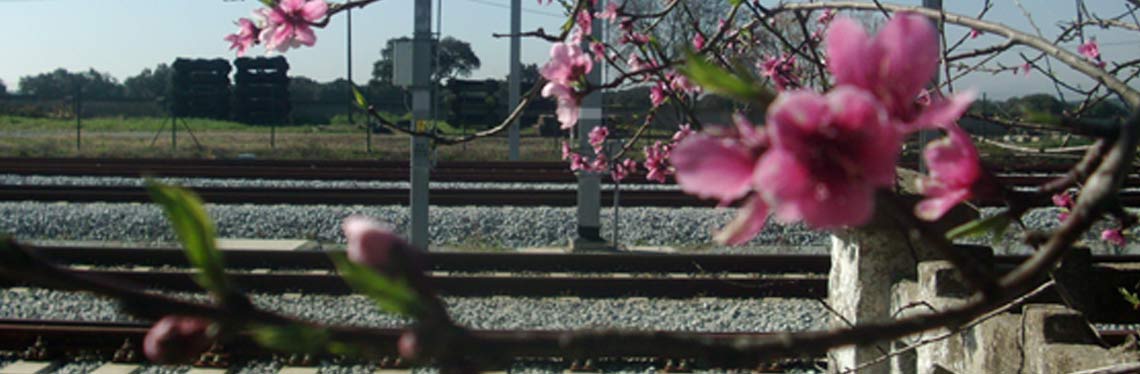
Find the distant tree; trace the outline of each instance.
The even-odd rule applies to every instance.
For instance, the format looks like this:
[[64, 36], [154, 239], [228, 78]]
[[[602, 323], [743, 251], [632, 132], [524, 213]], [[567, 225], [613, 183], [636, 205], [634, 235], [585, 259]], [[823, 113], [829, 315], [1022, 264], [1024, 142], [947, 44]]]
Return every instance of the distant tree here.
[[73, 95], [80, 89], [85, 97], [102, 99], [123, 97], [123, 86], [113, 77], [108, 74], [91, 69], [85, 72], [74, 73], [61, 68], [48, 73], [43, 73], [38, 75], [21, 77], [19, 83], [20, 91], [25, 94], [46, 98], [61, 98]]
[[126, 98], [154, 98], [167, 95], [170, 81], [170, 75], [173, 71], [169, 65], [162, 63], [153, 69], [147, 68], [137, 75], [127, 78], [123, 83]]
[[[468, 77], [481, 66], [481, 62], [472, 50], [470, 44], [464, 41], [448, 36], [439, 41], [439, 62], [433, 73], [432, 78], [442, 80], [458, 77]], [[393, 69], [392, 64], [394, 42], [408, 38], [394, 38], [387, 41], [384, 48], [380, 51], [381, 59], [375, 62], [370, 85], [391, 85]]]
[[1015, 108], [1023, 113], [1045, 113], [1053, 115], [1060, 115], [1065, 109], [1066, 105], [1061, 101], [1051, 94], [1040, 93], [1023, 96], [1019, 98], [1011, 98], [1007, 100], [1007, 106], [1011, 108]]
[[289, 91], [291, 101], [311, 102], [320, 101], [321, 85], [322, 84], [310, 78], [302, 76], [290, 76]]
[[0, 82], [0, 96], [4, 96], [7, 95], [7, 87], [3, 81], [1, 79]]

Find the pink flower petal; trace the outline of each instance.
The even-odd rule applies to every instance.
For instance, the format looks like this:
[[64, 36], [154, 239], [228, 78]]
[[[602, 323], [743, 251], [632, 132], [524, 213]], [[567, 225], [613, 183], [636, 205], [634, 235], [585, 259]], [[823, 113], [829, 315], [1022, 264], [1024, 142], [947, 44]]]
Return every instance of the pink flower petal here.
[[855, 21], [850, 19], [841, 17], [832, 22], [826, 36], [827, 68], [835, 76], [836, 84], [849, 84], [865, 88], [873, 85], [875, 77], [875, 68], [874, 63], [880, 59], [881, 53], [871, 42], [863, 27]]
[[749, 192], [756, 160], [750, 149], [743, 144], [729, 139], [718, 138], [700, 133], [694, 133], [684, 138], [673, 151], [670, 160], [676, 170], [676, 181], [685, 192], [704, 198], [715, 198], [723, 202], [729, 202], [744, 196]]
[[916, 118], [903, 126], [904, 132], [909, 132], [939, 127], [946, 127], [955, 124], [958, 120], [969, 108], [976, 96], [976, 92], [969, 90], [955, 95], [947, 99], [936, 101], [919, 113]]
[[328, 8], [327, 3], [323, 0], [309, 0], [300, 10], [300, 14], [305, 21], [312, 22], [317, 22], [326, 15]]
[[948, 136], [927, 145], [924, 151], [924, 159], [930, 170], [931, 177], [936, 179], [945, 184], [956, 187], [969, 188], [982, 175], [977, 150], [973, 145], [967, 133], [956, 126], [947, 127]]
[[891, 92], [890, 99], [895, 102], [887, 102], [887, 108], [900, 109], [909, 107], [918, 93], [926, 86], [937, 71], [939, 59], [939, 46], [937, 32], [929, 19], [920, 15], [909, 13], [898, 13], [880, 31], [875, 38], [875, 43], [882, 46], [884, 55], [878, 66], [874, 66], [878, 71], [878, 84]]
[[938, 219], [955, 206], [969, 198], [970, 191], [966, 189], [953, 190], [936, 196], [926, 198], [918, 203], [915, 207], [915, 216], [923, 220], [933, 221]]
[[764, 201], [758, 197], [753, 197], [744, 203], [733, 220], [720, 230], [715, 233], [713, 237], [714, 241], [722, 244], [731, 245], [737, 245], [745, 243], [753, 238], [762, 231], [767, 220], [768, 208]]

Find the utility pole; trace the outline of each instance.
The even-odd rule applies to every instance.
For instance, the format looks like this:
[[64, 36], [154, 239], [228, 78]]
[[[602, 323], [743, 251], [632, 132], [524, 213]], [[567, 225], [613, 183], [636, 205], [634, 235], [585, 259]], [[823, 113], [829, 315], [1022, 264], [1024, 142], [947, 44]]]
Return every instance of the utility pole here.
[[[510, 28], [509, 77], [508, 81], [509, 87], [508, 113], [514, 109], [518, 104], [520, 100], [520, 75], [521, 71], [520, 60], [520, 42], [521, 22], [521, 0], [511, 0], [510, 11]], [[514, 161], [519, 159], [519, 149], [520, 135], [519, 131], [520, 121], [517, 117], [511, 124], [509, 130], [509, 160]]]
[[[923, 130], [919, 132], [919, 148], [918, 164], [920, 173], [926, 173], [927, 167], [923, 159], [922, 154], [926, 144], [931, 140], [932, 134], [932, 130]], [[942, 0], [923, 0], [923, 7], [929, 8], [938, 11], [942, 11]], [[937, 68], [930, 85], [933, 89], [937, 90], [940, 81], [939, 76], [941, 69]], [[941, 32], [943, 25], [939, 22], [935, 22], [936, 31]], [[940, 38], [936, 38], [936, 43], [941, 43]]]
[[349, 124], [354, 124], [354, 114], [355, 102], [353, 90], [351, 89], [355, 87], [352, 74], [352, 10], [350, 7], [346, 12], [346, 19], [347, 23], [346, 28], [347, 39], [346, 44], [347, 55], [346, 60], [346, 72], [347, 80], [350, 85], [347, 102], [349, 103], [347, 112]]
[[[428, 121], [431, 114], [432, 102], [432, 88], [430, 84], [430, 75], [432, 71], [431, 49], [432, 45], [431, 18], [431, 0], [415, 0], [414, 11], [414, 25], [412, 55], [412, 127], [418, 134], [429, 131]], [[429, 179], [429, 139], [424, 136], [411, 136], [411, 147], [410, 232], [411, 245], [426, 250], [429, 244], [428, 239]]]
[[[601, 237], [600, 228], [601, 221], [600, 217], [601, 177], [599, 173], [579, 171], [577, 175], [578, 179], [577, 202], [577, 235], [572, 244], [572, 250], [604, 250], [609, 248]], [[602, 125], [603, 114], [602, 109], [603, 96], [601, 91], [596, 91], [583, 98], [580, 109], [579, 122], [577, 126], [578, 150], [581, 155], [594, 155], [592, 147], [588, 142], [589, 134], [592, 129]], [[601, 83], [603, 69], [596, 65], [586, 77], [591, 86], [595, 86]], [[605, 22], [593, 22], [591, 33], [599, 37], [603, 37], [602, 26]], [[582, 46], [583, 50], [588, 50], [588, 41], [584, 40]], [[596, 6], [605, 7], [604, 1], [598, 1]]]

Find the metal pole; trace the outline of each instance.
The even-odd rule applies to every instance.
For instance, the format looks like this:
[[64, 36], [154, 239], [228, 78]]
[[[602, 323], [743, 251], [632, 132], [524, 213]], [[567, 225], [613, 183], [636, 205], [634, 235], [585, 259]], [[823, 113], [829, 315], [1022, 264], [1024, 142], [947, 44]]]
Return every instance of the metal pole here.
[[[520, 76], [521, 72], [520, 59], [520, 42], [521, 22], [521, 0], [512, 0], [510, 12], [510, 28], [509, 77], [508, 81], [509, 89], [508, 111], [513, 110], [518, 104], [520, 100]], [[519, 148], [520, 134], [519, 132], [520, 122], [518, 118], [510, 125], [509, 132], [509, 160], [519, 160]]]
[[354, 84], [352, 72], [352, 9], [350, 8], [346, 11], [347, 27], [346, 25], [347, 40], [346, 45], [347, 55], [346, 72], [347, 80], [350, 86], [347, 103], [348, 101], [347, 111], [349, 124], [355, 124], [354, 119], [354, 95], [352, 91]]
[[74, 106], [74, 112], [76, 120], [76, 148], [77, 152], [81, 150], [81, 127], [82, 97], [82, 90], [81, 86], [77, 83], [76, 87], [73, 106]]
[[[591, 172], [578, 172], [577, 209], [577, 236], [572, 245], [574, 250], [593, 250], [608, 249], [600, 234], [600, 201], [601, 195], [600, 174]], [[602, 94], [599, 90], [583, 98], [577, 127], [578, 141], [578, 152], [591, 157], [594, 153], [588, 142], [589, 132], [595, 127], [602, 125]], [[586, 77], [592, 86], [601, 83], [602, 68], [594, 68]], [[602, 22], [594, 22], [591, 30], [594, 35], [602, 36]], [[597, 6], [604, 7], [604, 1], [599, 1]], [[583, 42], [583, 49], [587, 49], [589, 45]]]
[[[919, 151], [918, 164], [920, 173], [926, 173], [927, 167], [921, 155], [925, 146], [931, 139], [933, 135], [931, 130], [924, 130], [919, 132]], [[923, 0], [923, 7], [929, 8], [938, 11], [942, 11], [942, 0]], [[939, 84], [939, 75], [940, 69], [936, 69], [935, 75], [932, 79], [930, 87], [937, 88]], [[940, 22], [935, 24], [936, 27], [940, 33], [942, 26]], [[940, 39], [936, 39], [936, 43], [940, 43]]]
[[[431, 0], [415, 0], [414, 15], [412, 88], [412, 127], [418, 132], [425, 132], [428, 128], [427, 123], [431, 113], [431, 95], [430, 76], [432, 71], [431, 50]], [[429, 163], [429, 146], [428, 137], [414, 135], [411, 139], [410, 233], [409, 237], [412, 245], [426, 250], [428, 245]]]

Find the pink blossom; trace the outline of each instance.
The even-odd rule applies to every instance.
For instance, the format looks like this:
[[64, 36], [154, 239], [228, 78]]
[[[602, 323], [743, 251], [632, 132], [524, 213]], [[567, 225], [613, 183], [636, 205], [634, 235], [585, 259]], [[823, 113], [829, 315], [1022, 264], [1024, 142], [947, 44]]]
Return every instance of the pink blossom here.
[[266, 44], [266, 48], [283, 52], [288, 49], [297, 47], [301, 45], [310, 46], [314, 45], [316, 41], [316, 36], [310, 25], [326, 16], [328, 5], [324, 0], [281, 0], [276, 7], [270, 8], [264, 12], [267, 23], [266, 27], [261, 31], [260, 40]]
[[1031, 72], [1032, 66], [1029, 62], [1025, 63], [1020, 67], [1023, 75], [1028, 76]]
[[585, 171], [596, 172], [601, 172], [606, 170], [608, 165], [608, 157], [604, 153], [600, 153], [596, 155], [594, 160], [586, 165], [584, 169]]
[[684, 139], [690, 135], [694, 133], [689, 124], [683, 124], [679, 126], [679, 130], [675, 132], [671, 139], [673, 143], [677, 143]]
[[779, 91], [783, 91], [789, 88], [799, 88], [799, 78], [795, 74], [795, 57], [790, 54], [785, 54], [779, 57], [773, 56], [768, 58], [760, 65], [761, 75], [770, 78]]
[[623, 34], [619, 39], [619, 44], [628, 44], [643, 45], [649, 42], [649, 37], [646, 35], [641, 33], [630, 31]]
[[667, 98], [665, 85], [662, 83], [658, 83], [650, 88], [649, 96], [653, 107], [657, 107], [664, 103]]
[[588, 134], [588, 142], [593, 146], [595, 153], [601, 153], [605, 142], [609, 134], [608, 128], [604, 126], [597, 126], [592, 129]]
[[1066, 192], [1061, 192], [1063, 193], [1054, 194], [1051, 198], [1054, 205], [1058, 207], [1071, 210], [1075, 204], [1072, 193]]
[[971, 39], [975, 39], [980, 36], [982, 32], [980, 30], [974, 29], [972, 28], [969, 32], [968, 37]]
[[827, 67], [834, 74], [837, 85], [849, 85], [871, 92], [906, 132], [951, 124], [964, 113], [973, 99], [973, 93], [969, 92], [932, 103], [929, 107], [922, 108], [915, 106], [915, 99], [936, 73], [939, 55], [937, 33], [928, 18], [915, 14], [903, 12], [895, 15], [874, 38], [869, 37], [858, 22], [845, 18], [840, 18], [833, 22], [826, 38]]
[[606, 6], [604, 10], [595, 14], [595, 18], [609, 20], [611, 23], [616, 21], [619, 14], [619, 10], [620, 4], [615, 1], [610, 1]]
[[[753, 125], [743, 116], [737, 114], [734, 118], [735, 128], [717, 133], [712, 131], [682, 135], [670, 159], [676, 169], [677, 182], [685, 192], [704, 198], [715, 198], [723, 205], [749, 195], [758, 187], [755, 178], [756, 168], [760, 158], [768, 148], [769, 142], [764, 130]], [[717, 242], [733, 245], [746, 242], [762, 230], [768, 215], [768, 205], [759, 195], [754, 194], [741, 207], [733, 221], [715, 233], [714, 238]]]
[[933, 100], [932, 101], [931, 90], [925, 89], [921, 91], [916, 99], [916, 104], [922, 107], [928, 107], [932, 104]]
[[1052, 195], [1052, 200], [1053, 204], [1062, 209], [1058, 214], [1058, 220], [1063, 222], [1069, 217], [1069, 211], [1071, 211], [1075, 205], [1073, 193], [1069, 192], [1063, 192]]
[[1104, 68], [1106, 64], [1103, 60], [1102, 62], [1098, 44], [1095, 38], [1090, 38], [1090, 40], [1085, 43], [1078, 46], [1078, 53], [1084, 56], [1088, 59], [1092, 61], [1099, 67]]
[[769, 211], [768, 205], [758, 196], [753, 196], [747, 200], [738, 210], [734, 219], [721, 229], [715, 232], [713, 238], [715, 242], [731, 245], [737, 245], [742, 244], [753, 238], [761, 232], [766, 222]]
[[593, 17], [589, 11], [580, 11], [575, 18], [576, 22], [577, 28], [571, 38], [571, 42], [575, 44], [580, 44], [586, 37], [592, 33], [592, 25]]
[[835, 18], [835, 13], [833, 9], [827, 9], [822, 12], [822, 14], [817, 18], [817, 22], [823, 25], [827, 25]]
[[625, 159], [623, 162], [614, 164], [614, 168], [611, 172], [611, 178], [615, 181], [619, 182], [625, 178], [630, 173], [636, 171], [637, 165], [636, 161], [632, 159]]
[[977, 151], [970, 139], [968, 134], [957, 126], [947, 126], [948, 136], [940, 140], [927, 144], [924, 151], [924, 159], [930, 171], [931, 176], [918, 180], [918, 190], [927, 197], [915, 206], [916, 217], [929, 221], [937, 220], [953, 207], [973, 197], [973, 189], [982, 173]]
[[541, 70], [541, 75], [550, 82], [565, 86], [571, 86], [576, 83], [579, 79], [592, 70], [593, 65], [591, 60], [586, 56], [578, 45], [567, 43], [554, 43], [551, 48], [550, 53], [551, 59], [545, 64]]
[[679, 74], [675, 72], [670, 72], [666, 74], [670, 82], [670, 87], [677, 92], [688, 93], [695, 93], [700, 92], [700, 86], [694, 84], [683, 74]]
[[664, 146], [659, 140], [651, 146], [644, 147], [645, 159], [644, 166], [647, 170], [647, 174], [646, 179], [660, 183], [664, 183], [669, 172], [667, 161], [669, 157], [669, 152], [668, 147]]
[[1110, 228], [1102, 231], [1101, 236], [1101, 240], [1108, 242], [1117, 246], [1122, 246], [1126, 245], [1126, 240], [1124, 236], [1121, 228]]
[[677, 184], [687, 193], [696, 195], [701, 198], [714, 198], [725, 204], [746, 196], [754, 188], [753, 177], [759, 157], [768, 149], [768, 139], [762, 129], [757, 129], [741, 116], [734, 117], [736, 129], [717, 134], [713, 132], [700, 132], [685, 136], [676, 146], [669, 159], [676, 169]]
[[1085, 43], [1078, 46], [1078, 52], [1082, 55], [1091, 60], [1098, 60], [1100, 57], [1099, 47], [1097, 42], [1095, 38], [1091, 38], [1090, 40]]
[[699, 32], [697, 32], [692, 41], [694, 49], [699, 50], [703, 49], [706, 41], [704, 36]]
[[565, 130], [573, 127], [578, 121], [580, 110], [580, 98], [571, 87], [552, 82], [548, 82], [543, 88], [542, 93], [542, 97], [555, 97], [557, 103], [556, 116], [561, 124], [560, 128]]
[[581, 155], [577, 153], [571, 153], [569, 156], [570, 166], [570, 170], [574, 171], [586, 169], [586, 164], [583, 159]]
[[246, 18], [240, 18], [237, 23], [239, 27], [238, 33], [228, 35], [223, 39], [231, 43], [230, 50], [237, 50], [236, 54], [239, 58], [244, 55], [246, 50], [258, 42], [258, 35], [260, 31], [254, 22]]
[[551, 48], [551, 60], [546, 63], [541, 70], [541, 75], [548, 80], [542, 91], [543, 97], [555, 97], [557, 101], [556, 114], [564, 129], [572, 128], [578, 121], [580, 101], [579, 95], [573, 87], [584, 75], [590, 72], [593, 66], [592, 61], [577, 45], [565, 43], [555, 43]]
[[571, 147], [567, 141], [562, 141], [561, 146], [561, 155], [562, 153], [561, 159], [563, 160], [567, 160], [570, 156], [572, 153]]
[[599, 42], [590, 42], [590, 50], [594, 57], [594, 60], [600, 62], [604, 60], [605, 56], [605, 45]]
[[812, 228], [831, 228], [864, 224], [872, 215], [875, 189], [894, 185], [895, 167], [901, 146], [901, 138], [884, 108], [875, 97], [864, 91], [847, 86], [841, 86], [824, 95], [802, 90], [783, 94], [772, 104], [767, 117], [768, 128], [772, 146], [760, 160], [753, 175], [756, 187], [779, 219], [786, 222], [802, 220]]
[[143, 345], [144, 354], [150, 361], [161, 364], [174, 363], [190, 363], [213, 344], [214, 338], [208, 331], [212, 321], [198, 317], [175, 315], [167, 315], [162, 318], [151, 327], [144, 338]]

